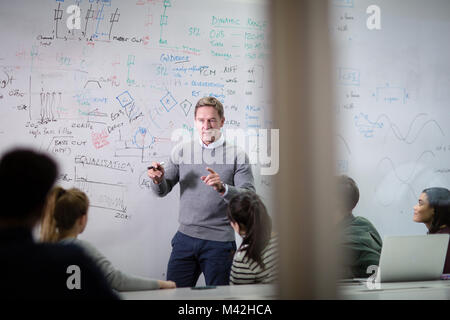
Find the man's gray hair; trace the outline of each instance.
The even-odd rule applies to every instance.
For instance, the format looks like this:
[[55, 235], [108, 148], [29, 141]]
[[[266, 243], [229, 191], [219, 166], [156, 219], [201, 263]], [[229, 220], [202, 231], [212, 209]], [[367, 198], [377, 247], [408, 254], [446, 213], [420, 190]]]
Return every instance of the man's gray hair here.
[[224, 109], [222, 103], [217, 99], [213, 97], [203, 97], [205, 98], [201, 98], [197, 103], [195, 107], [194, 116], [196, 116], [197, 109], [200, 107], [209, 106], [213, 107], [217, 110], [220, 117], [220, 118], [224, 118]]

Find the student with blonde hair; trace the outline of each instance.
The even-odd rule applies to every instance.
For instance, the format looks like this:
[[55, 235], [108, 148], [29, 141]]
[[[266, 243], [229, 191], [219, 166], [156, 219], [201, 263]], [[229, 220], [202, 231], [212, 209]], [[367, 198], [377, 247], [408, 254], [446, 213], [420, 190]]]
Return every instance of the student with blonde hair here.
[[60, 186], [53, 188], [48, 197], [41, 226], [41, 240], [44, 242], [58, 242], [64, 244], [75, 244], [83, 248], [87, 254], [91, 257], [103, 272], [112, 288], [118, 291], [147, 290], [171, 288], [176, 288], [175, 282], [170, 281], [164, 281], [129, 275], [114, 268], [111, 262], [93, 246], [88, 242], [83, 240], [77, 239], [78, 235], [83, 232], [87, 224], [88, 216], [89, 200], [86, 194], [79, 189], [73, 188], [66, 190]]

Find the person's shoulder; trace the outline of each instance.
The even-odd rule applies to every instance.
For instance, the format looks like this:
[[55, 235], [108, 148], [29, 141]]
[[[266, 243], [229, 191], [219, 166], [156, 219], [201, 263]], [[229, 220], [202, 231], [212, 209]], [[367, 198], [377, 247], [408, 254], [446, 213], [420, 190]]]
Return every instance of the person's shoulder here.
[[95, 249], [94, 245], [93, 245], [88, 241], [81, 239], [74, 239], [76, 240], [72, 243], [78, 245], [83, 248]]
[[59, 243], [53, 244], [47, 244], [43, 245], [44, 250], [45, 250], [53, 256], [52, 260], [48, 259], [49, 263], [53, 264], [53, 268], [60, 270], [61, 266], [65, 266], [66, 276], [68, 278], [70, 272], [77, 272], [73, 270], [78, 270], [82, 273], [81, 280], [82, 286], [85, 289], [78, 293], [82, 298], [95, 299], [117, 299], [117, 297], [109, 286], [103, 274], [94, 260], [91, 253], [86, 250], [87, 247], [91, 247], [95, 249], [89, 242], [82, 240], [76, 239], [72, 242], [63, 244]]
[[45, 270], [45, 272], [50, 274], [55, 273], [66, 272], [67, 268], [73, 265], [77, 266], [82, 270], [89, 270], [92, 266], [92, 260], [87, 256], [82, 248], [76, 245], [69, 243], [70, 244], [54, 243], [36, 243], [28, 250], [27, 257], [21, 258], [28, 261], [33, 264], [36, 270]]
[[266, 245], [264, 251], [269, 250], [270, 250], [277, 247], [278, 245], [279, 237], [278, 239], [278, 234], [274, 233], [273, 232], [268, 240]]
[[352, 224], [360, 226], [364, 226], [373, 227], [373, 225], [371, 221], [368, 218], [360, 216], [355, 216], [352, 222]]
[[[15, 285], [10, 281], [5, 284], [6, 288], [10, 288], [13, 296], [28, 298], [53, 299], [117, 299], [117, 297], [109, 287], [102, 273], [93, 262], [85, 253], [81, 247], [70, 243], [65, 244], [59, 243], [31, 243], [26, 246], [22, 246], [21, 250], [15, 254], [13, 264], [5, 270], [9, 270], [10, 274], [21, 278], [26, 271], [27, 276], [26, 279], [14, 279]], [[81, 290], [72, 290], [66, 285], [71, 278], [81, 280]]]
[[102, 256], [101, 252], [90, 242], [82, 239], [75, 239], [75, 240], [72, 244], [76, 245], [82, 248], [84, 252], [88, 254], [89, 257], [95, 257], [94, 259]]
[[81, 245], [77, 244], [77, 242], [70, 243], [42, 243], [36, 244], [36, 252], [38, 252], [42, 259], [48, 259], [56, 264], [60, 263], [65, 264], [69, 262], [75, 262], [79, 264], [90, 264], [91, 260], [87, 256], [85, 251]]
[[367, 218], [359, 216], [358, 216], [356, 217], [355, 217], [353, 225], [363, 231], [370, 232], [380, 238], [380, 236], [377, 229], [373, 223]]
[[36, 250], [41, 251], [42, 251], [43, 254], [47, 253], [52, 254], [58, 253], [57, 257], [64, 258], [70, 255], [82, 253], [82, 249], [78, 246], [72, 242], [59, 242], [55, 243], [36, 243]]
[[239, 262], [244, 263], [245, 257], [247, 250], [245, 245], [244, 247], [237, 250], [234, 256], [234, 260], [237, 262]]
[[435, 233], [444, 234], [450, 234], [450, 227], [448, 226], [444, 226], [446, 227], [440, 229]]

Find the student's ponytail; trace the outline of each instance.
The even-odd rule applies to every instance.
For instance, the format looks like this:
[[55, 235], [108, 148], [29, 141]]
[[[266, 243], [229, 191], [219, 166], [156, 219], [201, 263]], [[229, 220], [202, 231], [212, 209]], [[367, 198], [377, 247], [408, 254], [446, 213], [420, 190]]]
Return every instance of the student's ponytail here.
[[231, 199], [228, 209], [228, 216], [230, 221], [237, 222], [241, 227], [245, 228], [246, 233], [239, 249], [241, 251], [245, 250], [245, 257], [249, 258], [255, 261], [263, 268], [265, 268], [262, 257], [262, 252], [270, 240], [272, 225], [271, 220], [263, 203], [259, 197], [254, 192], [245, 192]]
[[87, 213], [89, 206], [89, 200], [86, 194], [79, 189], [73, 188], [66, 190], [61, 187], [55, 187], [49, 194], [44, 212], [44, 216], [41, 225], [41, 241], [48, 242], [56, 242], [67, 236], [68, 232], [72, 229], [79, 218]]
[[55, 210], [55, 206], [57, 201], [66, 191], [63, 187], [57, 186], [52, 189], [47, 198], [46, 204], [43, 213], [43, 217], [41, 225], [40, 236], [41, 241], [46, 242], [58, 242], [58, 232], [56, 224], [56, 221], [54, 217]]

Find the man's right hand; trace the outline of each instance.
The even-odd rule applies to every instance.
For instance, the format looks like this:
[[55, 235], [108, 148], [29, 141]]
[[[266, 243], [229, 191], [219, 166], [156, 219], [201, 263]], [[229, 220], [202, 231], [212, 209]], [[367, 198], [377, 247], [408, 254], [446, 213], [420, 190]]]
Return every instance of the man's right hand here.
[[160, 184], [163, 181], [165, 172], [163, 166], [159, 165], [161, 164], [157, 162], [152, 162], [152, 164], [153, 168], [148, 170], [148, 175], [151, 180], [156, 184]]

